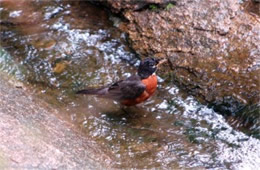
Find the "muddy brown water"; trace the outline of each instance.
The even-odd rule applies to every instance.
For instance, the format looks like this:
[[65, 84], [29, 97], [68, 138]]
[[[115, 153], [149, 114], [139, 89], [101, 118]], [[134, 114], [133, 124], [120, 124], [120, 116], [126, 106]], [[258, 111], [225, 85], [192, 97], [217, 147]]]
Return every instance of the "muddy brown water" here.
[[168, 85], [172, 78], [159, 74], [160, 83], [157, 92], [150, 100], [136, 107], [122, 109], [118, 104], [112, 101], [91, 96], [75, 96], [74, 91], [86, 87], [96, 87], [110, 83], [135, 73], [139, 60], [129, 48], [124, 34], [115, 27], [120, 20], [103, 9], [82, 1], [77, 2], [67, 1], [8, 1], [2, 2], [0, 8], [1, 22], [0, 33], [1, 37], [0, 66], [1, 70], [13, 75], [18, 79], [33, 86], [35, 94], [48, 102], [55, 108], [60, 110], [60, 114], [70, 119], [84, 134], [97, 142], [105, 148], [113, 153], [114, 167], [121, 168], [207, 168], [211, 169], [224, 168], [232, 169], [255, 168], [260, 167], [260, 141], [232, 128], [223, 117], [204, 105], [200, 104], [196, 99], [182, 91], [176, 86]]

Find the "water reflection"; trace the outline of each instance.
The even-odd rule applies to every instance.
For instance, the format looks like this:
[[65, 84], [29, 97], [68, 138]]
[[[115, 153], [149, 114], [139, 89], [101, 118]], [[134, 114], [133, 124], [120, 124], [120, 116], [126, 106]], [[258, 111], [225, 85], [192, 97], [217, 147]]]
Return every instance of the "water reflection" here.
[[120, 168], [202, 168], [229, 168], [234, 169], [246, 167], [255, 168], [260, 164], [260, 144], [259, 140], [249, 137], [242, 133], [231, 128], [226, 122], [224, 118], [182, 91], [172, 84], [171, 77], [161, 75], [159, 87], [154, 97], [147, 102], [137, 107], [123, 108], [113, 101], [98, 98], [91, 96], [75, 96], [74, 91], [84, 87], [104, 85], [128, 76], [135, 73], [135, 66], [139, 61], [133, 53], [128, 49], [124, 34], [114, 27], [106, 12], [99, 8], [84, 2], [32, 1], [21, 1], [16, 5], [10, 2], [4, 2], [1, 8], [1, 47], [0, 68], [12, 74], [18, 78], [35, 86], [36, 92], [44, 99], [59, 109], [61, 114], [67, 114], [75, 124], [87, 135], [113, 153], [115, 157], [114, 166]]

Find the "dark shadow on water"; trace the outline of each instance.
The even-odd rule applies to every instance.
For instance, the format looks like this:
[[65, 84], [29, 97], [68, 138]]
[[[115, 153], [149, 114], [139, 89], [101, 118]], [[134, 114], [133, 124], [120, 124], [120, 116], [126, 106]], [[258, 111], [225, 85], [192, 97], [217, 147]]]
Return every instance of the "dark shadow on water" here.
[[142, 108], [135, 106], [131, 107], [127, 107], [121, 106], [121, 107], [114, 111], [108, 111], [102, 112], [102, 116], [105, 120], [114, 124], [137, 124], [135, 123], [141, 119], [141, 118], [146, 116], [147, 115], [147, 111]]

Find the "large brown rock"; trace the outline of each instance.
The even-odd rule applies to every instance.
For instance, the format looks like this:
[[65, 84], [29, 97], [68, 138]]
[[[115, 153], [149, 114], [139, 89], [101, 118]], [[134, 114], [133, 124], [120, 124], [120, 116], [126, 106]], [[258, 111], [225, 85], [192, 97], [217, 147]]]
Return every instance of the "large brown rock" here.
[[[118, 13], [126, 10], [137, 11], [142, 10], [148, 8], [149, 8], [150, 5], [156, 5], [161, 7], [166, 5], [171, 2], [174, 2], [171, 0], [141, 0], [143, 1], [137, 0], [107, 0], [102, 3], [104, 3], [109, 6], [110, 6], [113, 11]], [[94, 2], [96, 2], [95, 0]]]
[[[232, 114], [237, 113], [246, 106], [251, 106], [259, 102], [259, 77], [260, 73], [259, 69], [260, 61], [260, 19], [258, 15], [245, 11], [242, 4], [235, 0], [228, 0], [224, 1], [220, 0], [185, 0], [164, 4], [164, 6], [154, 4], [146, 8], [135, 10], [124, 5], [119, 5], [119, 1], [108, 1], [113, 8], [118, 8], [128, 21], [121, 25], [121, 29], [128, 33], [131, 44], [134, 50], [141, 55], [145, 56], [152, 55], [169, 58], [172, 70], [172, 77], [175, 83], [177, 82], [181, 87], [200, 99], [215, 106], [215, 109], [223, 113]], [[259, 114], [255, 113], [254, 114], [259, 121]], [[149, 4], [151, 2], [145, 1]]]
[[60, 114], [55, 114], [58, 112], [62, 112], [55, 109], [46, 103], [31, 94], [29, 89], [25, 90], [23, 89], [23, 85], [15, 80], [11, 81], [6, 75], [0, 72], [0, 152], [0, 169], [98, 169], [111, 168], [112, 160], [97, 143], [81, 133], [69, 122], [61, 118]]

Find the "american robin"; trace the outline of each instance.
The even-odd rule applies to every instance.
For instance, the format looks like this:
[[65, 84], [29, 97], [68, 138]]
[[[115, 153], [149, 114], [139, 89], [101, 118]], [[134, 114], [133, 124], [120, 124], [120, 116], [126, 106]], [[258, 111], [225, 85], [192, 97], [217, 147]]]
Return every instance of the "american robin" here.
[[86, 89], [78, 91], [77, 94], [95, 95], [98, 97], [107, 98], [112, 99], [116, 101], [119, 101], [122, 105], [131, 106], [138, 104], [146, 100], [153, 95], [157, 87], [157, 77], [155, 74], [156, 71], [158, 66], [168, 60], [164, 59], [146, 58], [139, 64], [137, 75], [133, 75], [124, 80], [121, 80], [114, 83], [110, 85], [104, 87], [93, 89]]

